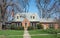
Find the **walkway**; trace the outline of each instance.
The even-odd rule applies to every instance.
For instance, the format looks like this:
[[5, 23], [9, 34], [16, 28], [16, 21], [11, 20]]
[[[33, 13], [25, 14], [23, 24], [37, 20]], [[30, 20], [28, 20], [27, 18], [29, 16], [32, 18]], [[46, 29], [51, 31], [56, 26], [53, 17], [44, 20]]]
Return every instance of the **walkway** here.
[[25, 28], [23, 38], [31, 38], [31, 37], [27, 30]]

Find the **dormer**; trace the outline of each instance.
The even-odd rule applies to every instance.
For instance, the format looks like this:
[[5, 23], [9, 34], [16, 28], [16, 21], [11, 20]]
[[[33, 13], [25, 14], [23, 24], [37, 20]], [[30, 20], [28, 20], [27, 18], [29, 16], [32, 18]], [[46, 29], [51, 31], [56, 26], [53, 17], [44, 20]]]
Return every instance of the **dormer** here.
[[30, 17], [31, 19], [35, 19], [36, 17], [36, 15], [31, 15]]

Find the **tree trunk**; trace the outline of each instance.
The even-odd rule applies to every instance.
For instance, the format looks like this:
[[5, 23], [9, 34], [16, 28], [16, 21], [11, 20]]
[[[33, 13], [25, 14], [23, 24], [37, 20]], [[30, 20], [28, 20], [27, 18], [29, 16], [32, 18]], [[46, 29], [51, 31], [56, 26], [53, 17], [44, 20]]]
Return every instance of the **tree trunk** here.
[[6, 9], [5, 11], [5, 6], [3, 5], [1, 5], [0, 10], [0, 30], [2, 30], [2, 25], [5, 25], [5, 21], [6, 21], [5, 17]]
[[0, 22], [0, 30], [2, 30], [2, 22]]

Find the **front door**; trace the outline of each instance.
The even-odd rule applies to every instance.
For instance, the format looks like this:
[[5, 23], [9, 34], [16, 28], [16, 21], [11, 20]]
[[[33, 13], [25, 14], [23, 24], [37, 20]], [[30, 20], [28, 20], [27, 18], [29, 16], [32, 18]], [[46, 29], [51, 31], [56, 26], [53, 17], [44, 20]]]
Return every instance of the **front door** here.
[[27, 23], [25, 23], [25, 28], [27, 28]]

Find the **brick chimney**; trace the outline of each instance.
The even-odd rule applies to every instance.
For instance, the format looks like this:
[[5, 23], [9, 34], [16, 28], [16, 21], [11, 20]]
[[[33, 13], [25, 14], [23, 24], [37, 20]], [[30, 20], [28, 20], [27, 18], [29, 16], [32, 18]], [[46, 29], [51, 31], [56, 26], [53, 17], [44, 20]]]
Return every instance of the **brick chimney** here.
[[14, 17], [14, 9], [12, 9], [12, 17]]

